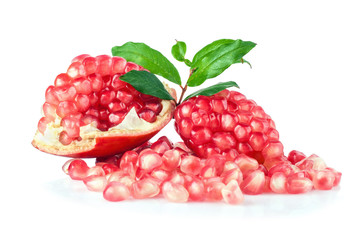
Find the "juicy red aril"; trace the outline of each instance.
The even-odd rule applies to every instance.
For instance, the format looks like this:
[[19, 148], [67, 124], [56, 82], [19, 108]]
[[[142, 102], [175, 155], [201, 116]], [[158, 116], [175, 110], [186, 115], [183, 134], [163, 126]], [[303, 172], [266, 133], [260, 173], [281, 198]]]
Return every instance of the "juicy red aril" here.
[[63, 73], [59, 74], [56, 78], [54, 82], [54, 85], [57, 87], [65, 86], [69, 84], [72, 79], [73, 78], [69, 77], [66, 73]]
[[263, 192], [265, 181], [265, 176], [263, 172], [259, 170], [255, 170], [248, 175], [241, 184], [241, 188], [243, 192], [243, 193], [253, 195], [261, 194]]
[[168, 201], [175, 202], [187, 202], [189, 197], [189, 193], [188, 192], [184, 186], [180, 184], [173, 183], [169, 181], [166, 181], [162, 186], [162, 191], [163, 195]]
[[189, 194], [189, 197], [191, 200], [198, 201], [202, 200], [204, 197], [205, 192], [205, 188], [203, 183], [200, 179], [194, 178], [192, 180], [185, 184], [187, 190]]
[[190, 175], [197, 175], [200, 173], [201, 169], [200, 158], [190, 155], [183, 155], [181, 158], [180, 170], [184, 173]]
[[150, 179], [142, 179], [132, 184], [132, 193], [134, 198], [141, 199], [154, 197], [160, 193], [160, 189], [158, 185], [154, 180]]
[[286, 188], [288, 193], [295, 194], [305, 193], [313, 189], [313, 184], [311, 180], [307, 178], [303, 177], [289, 177], [287, 180]]
[[315, 189], [320, 190], [330, 190], [334, 185], [335, 179], [335, 175], [332, 171], [326, 170], [322, 170], [324, 171], [315, 171], [315, 172], [312, 178], [313, 184]]
[[292, 150], [288, 155], [288, 160], [293, 164], [295, 164], [300, 161], [304, 159], [305, 157], [306, 159], [306, 155], [305, 154], [301, 152], [296, 150]]
[[140, 110], [138, 114], [140, 118], [141, 118], [150, 123], [151, 123], [155, 122], [157, 117], [155, 113], [155, 112], [150, 109], [143, 108], [145, 109]]
[[93, 175], [91, 176], [85, 177], [83, 180], [84, 183], [88, 189], [88, 190], [98, 192], [102, 192], [105, 188], [107, 184], [107, 181], [105, 176], [99, 176]]
[[231, 180], [221, 191], [224, 201], [229, 204], [240, 204], [242, 201], [243, 203], [244, 198], [243, 194], [239, 186], [237, 181], [233, 180]]
[[276, 172], [271, 176], [270, 183], [270, 188], [273, 192], [278, 193], [285, 193], [287, 192], [286, 188], [286, 184], [287, 180], [286, 175], [282, 172]]
[[149, 172], [158, 167], [162, 165], [162, 159], [160, 155], [156, 152], [154, 150], [148, 149], [144, 149], [139, 155], [139, 167], [144, 170], [148, 172]]
[[122, 183], [118, 182], [110, 182], [106, 187], [104, 191], [103, 192], [103, 196], [106, 200], [115, 202], [118, 201], [122, 201], [128, 199], [130, 196], [130, 192], [127, 186]]
[[86, 162], [81, 159], [73, 159], [69, 165], [68, 169], [68, 173], [70, 177], [74, 180], [81, 180], [86, 177], [87, 177], [87, 173], [89, 168], [86, 163]]

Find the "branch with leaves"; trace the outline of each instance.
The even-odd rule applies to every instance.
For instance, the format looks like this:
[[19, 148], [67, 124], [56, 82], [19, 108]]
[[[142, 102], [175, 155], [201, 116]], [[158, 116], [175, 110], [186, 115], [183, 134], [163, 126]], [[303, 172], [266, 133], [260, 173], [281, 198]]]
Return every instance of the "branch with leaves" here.
[[227, 88], [232, 87], [240, 87], [233, 81], [219, 83], [204, 89], [199, 90], [191, 94], [184, 98], [185, 93], [188, 87], [195, 87], [199, 86], [209, 79], [215, 78], [233, 64], [238, 63], [247, 63], [251, 66], [249, 62], [242, 58], [257, 45], [253, 42], [247, 41], [227, 39], [220, 39], [209, 44], [196, 53], [191, 61], [185, 57], [187, 47], [185, 42], [179, 41], [172, 47], [171, 52], [175, 59], [186, 64], [190, 69], [189, 77], [183, 87], [182, 85], [180, 75], [178, 71], [172, 63], [162, 54], [158, 51], [150, 47], [143, 43], [128, 42], [121, 46], [116, 46], [112, 48], [112, 52], [113, 56], [119, 56], [124, 58], [128, 61], [136, 63], [151, 71], [131, 71], [120, 77], [124, 81], [130, 83], [134, 88], [140, 92], [163, 99], [173, 99], [167, 92], [162, 84], [156, 76], [156, 74], [180, 86], [181, 90], [181, 94], [177, 105], [181, 104], [182, 100], [186, 100], [199, 95], [210, 96]]

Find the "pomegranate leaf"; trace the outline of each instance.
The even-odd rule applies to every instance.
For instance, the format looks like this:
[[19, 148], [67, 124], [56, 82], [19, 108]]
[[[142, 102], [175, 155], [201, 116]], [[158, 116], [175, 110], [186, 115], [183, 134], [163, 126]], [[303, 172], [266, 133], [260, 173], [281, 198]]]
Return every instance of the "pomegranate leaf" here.
[[180, 76], [178, 71], [172, 63], [163, 55], [158, 51], [154, 49], [143, 43], [128, 42], [120, 46], [116, 46], [112, 48], [112, 52], [113, 56], [119, 56], [124, 58], [128, 61], [133, 62], [142, 66], [148, 70], [153, 73], [161, 76], [170, 81], [179, 85], [181, 85], [181, 81]]
[[179, 61], [181, 62], [185, 62], [186, 65], [191, 66], [191, 62], [187, 59], [185, 59], [186, 49], [186, 43], [181, 41], [177, 41], [175, 45], [172, 46], [171, 52], [174, 58]]
[[250, 50], [256, 46], [256, 44], [249, 41], [222, 39], [223, 40], [218, 40], [208, 45], [202, 49], [195, 55], [191, 65], [192, 69], [192, 74], [189, 78], [187, 82], [187, 86], [193, 87], [201, 85], [205, 80], [216, 77], [224, 71], [230, 66], [235, 63], [238, 63]]
[[153, 74], [147, 71], [139, 71], [133, 70], [125, 74], [120, 77], [121, 80], [128, 83], [133, 86], [136, 90], [142, 93], [160, 98], [160, 99], [169, 100], [174, 100], [174, 99], [166, 89], [159, 79]]
[[199, 90], [187, 96], [184, 100], [184, 101], [188, 99], [199, 95], [206, 96], [211, 96], [227, 88], [231, 87], [235, 87], [239, 88], [239, 87], [236, 82], [232, 81], [227, 81], [229, 82], [221, 82], [209, 87], [202, 89]]

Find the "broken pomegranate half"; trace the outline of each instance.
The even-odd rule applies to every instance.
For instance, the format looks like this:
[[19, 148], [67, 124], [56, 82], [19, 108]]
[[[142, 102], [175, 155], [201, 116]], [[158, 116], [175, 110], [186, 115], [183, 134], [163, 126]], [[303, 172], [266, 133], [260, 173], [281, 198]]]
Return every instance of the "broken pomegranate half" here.
[[[32, 142], [33, 146], [44, 152], [57, 155], [73, 157], [94, 157], [107, 156], [132, 149], [147, 141], [164, 127], [172, 118], [176, 103], [172, 100], [163, 100], [159, 98], [141, 93], [128, 83], [120, 80], [120, 76], [133, 70], [145, 70], [141, 66], [131, 62], [127, 62], [124, 58], [104, 55], [93, 57], [85, 54], [74, 58], [66, 73], [62, 73], [57, 76], [53, 85], [48, 87], [45, 93], [45, 102], [42, 107], [43, 117], [39, 120], [38, 129]], [[175, 91], [164, 84], [166, 89], [175, 100], [176, 96]]]

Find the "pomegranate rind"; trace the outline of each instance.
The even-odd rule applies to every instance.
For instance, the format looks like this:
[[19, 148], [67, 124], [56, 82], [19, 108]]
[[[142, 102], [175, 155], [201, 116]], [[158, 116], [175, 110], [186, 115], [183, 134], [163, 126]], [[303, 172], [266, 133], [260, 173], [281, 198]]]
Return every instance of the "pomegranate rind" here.
[[[74, 141], [68, 145], [50, 145], [39, 138], [35, 137], [39, 134], [43, 134], [37, 131], [31, 145], [43, 152], [60, 156], [76, 158], [89, 158], [109, 156], [124, 152], [132, 149], [144, 143], [150, 139], [169, 123], [173, 117], [176, 104], [174, 100], [162, 100], [163, 109], [161, 116], [158, 115], [157, 119], [153, 124], [151, 129], [145, 130], [134, 130], [116, 129], [103, 132], [92, 132], [87, 134], [79, 141]], [[174, 89], [172, 89], [165, 85], [166, 88], [176, 101], [176, 93]], [[164, 102], [168, 102], [171, 104], [164, 104]]]

